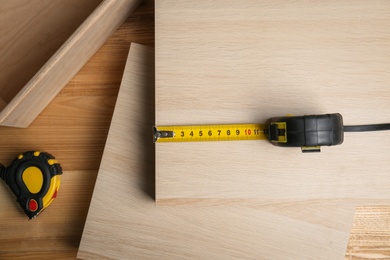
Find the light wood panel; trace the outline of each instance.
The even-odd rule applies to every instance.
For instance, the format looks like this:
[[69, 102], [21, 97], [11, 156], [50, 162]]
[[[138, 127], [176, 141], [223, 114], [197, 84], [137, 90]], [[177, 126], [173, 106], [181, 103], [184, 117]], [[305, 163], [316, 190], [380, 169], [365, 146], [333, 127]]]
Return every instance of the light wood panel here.
[[[120, 26], [139, 4], [141, 0], [104, 0], [53, 55], [37, 73], [29, 80], [25, 86], [19, 86], [23, 81], [16, 81], [18, 85], [13, 88], [6, 82], [4, 82], [4, 98], [9, 103], [0, 113], [0, 124], [6, 126], [27, 127], [73, 77], [102, 45], [115, 30]], [[44, 39], [48, 25], [57, 24], [63, 15], [64, 10], [76, 10], [84, 7], [74, 2], [64, 1], [60, 4], [49, 1], [47, 6], [44, 2], [30, 2], [26, 6], [21, 2], [12, 1], [1, 7], [6, 15], [4, 24], [6, 37], [4, 43], [7, 63], [2, 64], [2, 67], [10, 67], [5, 72], [11, 73], [3, 79], [16, 77], [15, 72], [19, 64], [34, 62], [35, 56], [28, 53], [41, 53], [40, 49], [47, 47], [42, 42], [51, 41], [50, 37]], [[19, 54], [13, 43], [19, 40], [19, 35], [27, 35], [20, 39], [20, 44], [26, 48]], [[57, 38], [54, 44], [49, 44], [49, 50], [44, 53], [43, 57], [50, 53], [52, 48], [58, 45]], [[29, 44], [28, 39], [32, 37], [41, 37], [36, 44]], [[22, 18], [19, 25], [14, 28], [11, 23], [20, 21], [13, 18], [18, 16]], [[62, 36], [62, 29], [54, 33], [52, 37], [58, 35]], [[22, 15], [32, 7], [32, 11], [26, 17]], [[33, 67], [29, 70], [28, 76], [37, 67]], [[46, 13], [49, 19], [42, 22]], [[30, 25], [29, 17], [35, 24]], [[95, 4], [91, 0], [84, 3]], [[68, 28], [73, 28], [73, 20]], [[16, 61], [9, 66], [10, 60]], [[41, 29], [44, 35], [39, 35]]]
[[[238, 1], [231, 0], [196, 1], [182, 1], [164, 0], [156, 2], [156, 125], [247, 123], [261, 123], [274, 116], [334, 113], [342, 113], [345, 125], [390, 122], [390, 79], [388, 71], [390, 64], [390, 7], [387, 1], [354, 2], [346, 1]], [[259, 204], [311, 200], [325, 201], [334, 199], [364, 204], [387, 203], [390, 198], [390, 176], [387, 171], [390, 166], [390, 132], [345, 133], [345, 142], [341, 146], [325, 148], [318, 154], [301, 154], [300, 149], [276, 148], [264, 141], [201, 143], [157, 143], [156, 199], [158, 205], [206, 204]]]
[[[152, 259], [157, 257], [164, 259], [225, 259], [230, 258], [253, 259], [288, 259], [316, 258], [321, 259], [339, 259], [344, 256], [354, 212], [354, 205], [345, 205], [338, 207], [316, 204], [290, 207], [282, 205], [274, 211], [284, 213], [279, 214], [256, 207], [220, 207], [160, 208], [156, 207], [150, 193], [150, 186], [154, 171], [154, 147], [148, 130], [154, 122], [153, 104], [154, 100], [154, 53], [145, 46], [132, 44], [120, 89], [97, 180], [82, 239], [78, 256], [85, 259], [104, 258], [121, 259], [130, 257], [136, 259]], [[319, 219], [315, 216], [320, 212], [325, 212]], [[327, 211], [323, 208], [333, 209]]]

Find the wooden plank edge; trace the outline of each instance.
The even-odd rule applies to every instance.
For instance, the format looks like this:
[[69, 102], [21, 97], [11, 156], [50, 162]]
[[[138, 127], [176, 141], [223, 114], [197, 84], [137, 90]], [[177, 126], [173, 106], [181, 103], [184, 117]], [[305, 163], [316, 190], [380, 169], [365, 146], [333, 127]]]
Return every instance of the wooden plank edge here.
[[322, 199], [292, 200], [266, 200], [259, 198], [160, 198], [155, 200], [156, 206], [161, 207], [175, 207], [198, 206], [235, 206], [258, 207], [262, 207], [272, 205], [280, 205], [292, 203], [301, 203], [316, 204], [320, 203], [324, 204], [337, 202], [337, 204], [341, 205], [372, 206], [377, 206], [388, 205], [388, 200], [384, 199], [358, 198], [359, 199], [343, 198]]
[[88, 259], [105, 260], [114, 260], [114, 258], [111, 258], [103, 256], [90, 252], [82, 250], [79, 250], [77, 255], [77, 259]]
[[104, 0], [84, 22], [79, 27], [50, 59], [45, 64], [0, 113], [0, 125], [7, 126], [24, 128], [29, 126], [32, 122], [44, 109], [51, 101], [105, 42], [110, 36], [128, 17], [138, 6], [143, 0]]

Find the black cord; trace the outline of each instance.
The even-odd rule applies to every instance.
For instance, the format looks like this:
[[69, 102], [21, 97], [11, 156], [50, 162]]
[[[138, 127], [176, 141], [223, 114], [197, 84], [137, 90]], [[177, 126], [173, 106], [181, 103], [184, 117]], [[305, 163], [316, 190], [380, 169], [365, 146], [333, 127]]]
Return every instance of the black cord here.
[[360, 132], [373, 131], [377, 131], [390, 130], [390, 123], [386, 123], [388, 124], [380, 124], [362, 125], [358, 125], [344, 126], [344, 132]]

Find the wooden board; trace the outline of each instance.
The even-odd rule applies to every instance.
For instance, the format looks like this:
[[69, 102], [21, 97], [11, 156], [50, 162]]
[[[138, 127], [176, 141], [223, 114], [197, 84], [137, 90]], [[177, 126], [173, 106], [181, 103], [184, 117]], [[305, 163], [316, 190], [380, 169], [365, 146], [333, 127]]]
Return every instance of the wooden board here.
[[[27, 127], [73, 77], [102, 45], [115, 30], [120, 26], [139, 4], [141, 0], [117, 0], [60, 1], [55, 3], [51, 1], [24, 1], [2, 1], [0, 21], [2, 36], [0, 43], [3, 47], [0, 54], [5, 59], [0, 65], [1, 74], [0, 78], [1, 92], [0, 97], [4, 102], [0, 102], [0, 126]], [[89, 12], [93, 13], [85, 19]]]
[[[346, 125], [390, 122], [390, 53], [390, 7], [387, 1], [354, 2], [346, 1], [327, 2], [323, 1], [237, 1], [233, 0], [195, 1], [162, 0], [156, 3], [156, 125], [169, 125], [243, 123], [261, 123], [274, 116], [334, 113], [342, 113]], [[266, 204], [285, 201], [340, 200], [363, 204], [387, 203], [390, 198], [390, 176], [387, 170], [390, 166], [390, 132], [370, 133], [346, 133], [344, 144], [337, 147], [325, 147], [320, 154], [301, 154], [300, 149], [276, 148], [264, 141], [205, 143], [158, 143], [156, 147], [156, 197], [158, 205], [206, 204]]]
[[141, 45], [132, 44], [117, 101], [95, 187], [93, 196], [81, 242], [78, 257], [85, 259], [122, 259], [130, 257], [136, 259], [153, 259], [157, 258], [168, 259], [225, 259], [230, 258], [253, 259], [284, 259], [289, 258], [342, 259], [345, 253], [354, 207], [350, 205], [319, 204], [314, 202], [310, 205], [283, 205], [260, 208], [256, 207], [194, 207], [186, 208], [156, 207], [153, 198], [154, 158], [154, 147], [148, 130], [154, 122], [154, 55], [151, 49]]

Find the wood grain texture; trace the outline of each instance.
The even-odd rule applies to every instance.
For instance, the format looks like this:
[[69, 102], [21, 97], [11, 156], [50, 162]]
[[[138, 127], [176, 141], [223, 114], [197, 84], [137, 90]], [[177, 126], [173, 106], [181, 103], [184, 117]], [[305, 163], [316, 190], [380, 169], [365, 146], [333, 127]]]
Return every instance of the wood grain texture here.
[[0, 29], [2, 36], [0, 39], [0, 54], [1, 58], [0, 67], [1, 72], [0, 77], [0, 86], [1, 91], [0, 95], [8, 104], [17, 94], [72, 34], [103, 0], [88, 0], [84, 1], [72, 0], [58, 0], [54, 1], [48, 0], [37, 1], [23, 0], [14, 1], [12, 0], [2, 0], [0, 7]]
[[[93, 188], [87, 185], [93, 185], [100, 162], [115, 102], [127, 56], [130, 42], [135, 42], [154, 45], [154, 16], [153, 1], [145, 1], [140, 7], [110, 38], [28, 128], [20, 129], [0, 127], [0, 163], [7, 164], [19, 153], [29, 149], [38, 149], [53, 152], [63, 165], [69, 178], [67, 182], [63, 182], [58, 198], [37, 220], [49, 213], [53, 218], [48, 217], [38, 225], [28, 222], [5, 185], [0, 184], [0, 205], [7, 205], [8, 210], [0, 211], [1, 218], [6, 220], [0, 226], [5, 229], [0, 235], [0, 259], [76, 259], [77, 252]], [[390, 233], [389, 216], [390, 206], [362, 206], [357, 209], [349, 240], [345, 259], [373, 259], [373, 253], [383, 259], [390, 258], [390, 245], [388, 237]], [[72, 207], [72, 214], [60, 215], [71, 210], [52, 210], [52, 207]], [[26, 78], [27, 68], [19, 70], [18, 77], [29, 79], [35, 72]], [[69, 194], [67, 190], [72, 190], [79, 198], [69, 203], [67, 197], [74, 198], [74, 194]], [[43, 240], [47, 246], [43, 249], [36, 247]], [[38, 65], [30, 64], [37, 71], [43, 64]], [[63, 224], [70, 227], [68, 231], [63, 231]], [[63, 28], [71, 34], [75, 29]], [[14, 222], [21, 223], [24, 229], [19, 228]], [[45, 226], [50, 226], [51, 233], [46, 232]], [[85, 179], [78, 186], [77, 181], [81, 179]], [[0, 11], [5, 2], [1, 0]], [[16, 229], [7, 228], [9, 224]], [[5, 82], [14, 82], [14, 78]], [[78, 187], [70, 188], [74, 183]], [[14, 203], [12, 209], [8, 203]], [[85, 176], [73, 174], [77, 172]], [[4, 51], [2, 43], [0, 49]], [[1, 98], [4, 92], [0, 91]], [[152, 184], [154, 178], [150, 177]], [[0, 77], [5, 75], [0, 72]], [[57, 225], [52, 223], [62, 223]]]
[[[354, 2], [346, 1], [262, 1], [183, 1], [164, 0], [156, 2], [156, 125], [246, 123], [261, 123], [272, 117], [289, 114], [302, 115], [309, 114], [342, 113], [345, 125], [390, 122], [390, 73], [390, 7], [387, 1]], [[387, 203], [390, 198], [390, 176], [387, 170], [390, 166], [390, 132], [371, 133], [346, 133], [344, 144], [337, 147], [323, 148], [320, 154], [301, 154], [300, 149], [276, 148], [266, 142], [253, 141], [243, 142], [196, 143], [157, 143], [156, 199], [158, 205], [206, 204], [267, 204], [276, 202], [341, 200], [362, 205], [380, 204]]]
[[[354, 205], [335, 207], [313, 203], [310, 208], [304, 205], [305, 214], [300, 206], [289, 207], [281, 204], [283, 214], [278, 214], [282, 210], [273, 208], [277, 213], [254, 207], [198, 207], [182, 208], [156, 207], [145, 184], [150, 185], [154, 172], [154, 147], [148, 130], [154, 123], [153, 105], [154, 101], [154, 54], [151, 49], [141, 45], [132, 44], [121, 85], [97, 180], [82, 239], [78, 256], [85, 259], [103, 258], [116, 259], [132, 258], [137, 259], [226, 259], [230, 258], [251, 259], [302, 259], [306, 258], [329, 259], [339, 259], [344, 256], [354, 212]], [[315, 217], [327, 207], [332, 209], [327, 216], [323, 215], [319, 218]]]
[[345, 259], [351, 260], [360, 259], [390, 259], [390, 207], [388, 206], [367, 206], [365, 207], [357, 207], [354, 222], [351, 233], [346, 255]]
[[32, 221], [28, 221], [22, 210], [16, 202], [16, 199], [12, 192], [2, 183], [0, 191], [2, 209], [0, 215], [2, 221], [0, 237], [0, 259], [7, 259], [18, 258], [23, 259], [62, 259], [69, 254], [72, 254], [74, 259], [74, 248], [77, 248], [80, 240], [80, 234], [84, 226], [82, 219], [85, 219], [87, 212], [96, 177], [96, 171], [65, 171], [62, 176], [60, 189], [58, 198], [43, 212], [38, 217]]
[[[27, 127], [36, 117], [74, 76], [109, 37], [127, 18], [135, 9], [139, 4], [141, 0], [104, 0], [53, 55], [45, 64], [17, 94], [14, 90], [6, 91], [7, 99], [9, 103], [0, 113], [0, 124], [6, 126], [23, 127]], [[37, 7], [33, 10], [39, 13], [44, 8], [43, 16], [45, 12], [50, 12], [54, 5], [52, 1], [48, 7]], [[19, 12], [18, 4], [12, 3], [10, 10], [4, 9], [11, 14], [15, 12]], [[6, 43], [9, 45], [18, 38], [12, 36], [11, 40]], [[73, 6], [71, 2], [64, 2], [63, 5], [68, 5]], [[51, 20], [55, 20], [58, 16], [51, 15]], [[40, 44], [34, 48], [41, 48], [43, 44]], [[25, 8], [23, 5], [20, 12], [24, 12]], [[23, 32], [17, 31], [17, 35]], [[34, 37], [38, 36], [36, 31]]]

